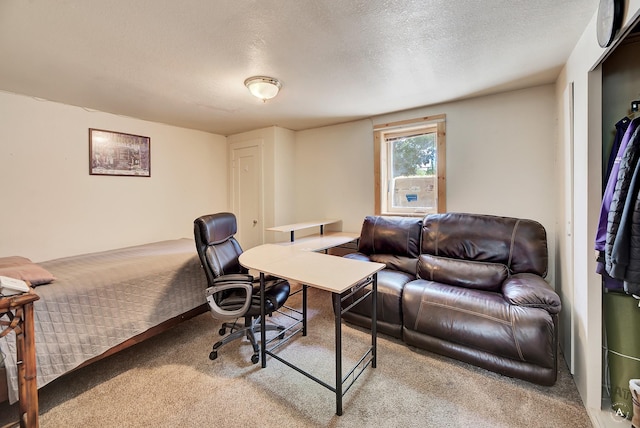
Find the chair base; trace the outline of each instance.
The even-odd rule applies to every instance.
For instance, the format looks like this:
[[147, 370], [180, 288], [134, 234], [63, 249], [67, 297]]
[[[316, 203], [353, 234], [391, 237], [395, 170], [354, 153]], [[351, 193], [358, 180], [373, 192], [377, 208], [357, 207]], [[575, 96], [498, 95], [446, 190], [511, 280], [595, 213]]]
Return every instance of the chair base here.
[[[254, 364], [258, 363], [259, 359], [260, 349], [259, 342], [256, 338], [256, 334], [261, 332], [260, 318], [258, 317], [254, 319], [246, 318], [244, 325], [240, 325], [236, 322], [232, 323], [223, 323], [219, 331], [220, 335], [224, 335], [226, 333], [226, 329], [230, 329], [231, 333], [213, 345], [209, 358], [214, 361], [217, 357], [217, 352], [220, 347], [237, 339], [245, 337], [250, 341], [254, 352], [251, 358], [252, 363]], [[271, 324], [266, 326], [266, 331], [284, 331], [286, 327]]]

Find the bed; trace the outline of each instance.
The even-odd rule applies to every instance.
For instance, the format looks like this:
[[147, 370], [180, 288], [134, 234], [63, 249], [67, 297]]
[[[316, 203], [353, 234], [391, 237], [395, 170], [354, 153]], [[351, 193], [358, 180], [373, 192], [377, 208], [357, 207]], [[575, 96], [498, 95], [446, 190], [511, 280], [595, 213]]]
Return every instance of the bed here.
[[[35, 292], [41, 298], [34, 303], [34, 317], [38, 389], [68, 372], [114, 353], [167, 329], [181, 321], [206, 311], [205, 289], [206, 280], [192, 239], [178, 239], [52, 260], [36, 264], [56, 278], [49, 284], [36, 286]], [[15, 334], [10, 334], [0, 339], [0, 359], [4, 360], [0, 373], [0, 402], [7, 400], [11, 403], [17, 401], [18, 382], [15, 355]]]

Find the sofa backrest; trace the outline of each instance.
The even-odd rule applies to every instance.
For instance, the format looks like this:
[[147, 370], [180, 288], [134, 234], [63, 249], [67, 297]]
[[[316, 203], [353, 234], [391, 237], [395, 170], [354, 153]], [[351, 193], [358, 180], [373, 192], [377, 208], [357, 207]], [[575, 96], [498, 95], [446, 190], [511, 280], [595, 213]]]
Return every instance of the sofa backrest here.
[[398, 217], [367, 216], [364, 220], [359, 241], [358, 251], [368, 256], [373, 261], [385, 263], [388, 268], [407, 272], [412, 275], [416, 275], [416, 267], [417, 259], [420, 253], [420, 243], [422, 227], [422, 218]]
[[520, 273], [532, 273], [545, 277], [547, 272], [548, 258], [546, 231], [541, 224], [533, 220], [475, 214], [458, 213], [428, 214], [422, 221], [421, 253], [439, 257], [480, 262], [498, 263], [506, 266], [511, 274]]
[[369, 255], [374, 254], [391, 254], [408, 257], [417, 258], [420, 253], [420, 237], [422, 222], [422, 218], [400, 217], [366, 216], [361, 231], [359, 243], [359, 252]]

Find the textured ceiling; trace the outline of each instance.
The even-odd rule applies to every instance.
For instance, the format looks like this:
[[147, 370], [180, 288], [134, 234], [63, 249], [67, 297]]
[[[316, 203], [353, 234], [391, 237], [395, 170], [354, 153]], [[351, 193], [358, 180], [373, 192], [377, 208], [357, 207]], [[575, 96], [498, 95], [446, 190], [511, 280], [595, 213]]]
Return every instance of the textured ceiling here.
[[[597, 8], [598, 0], [404, 0], [133, 0], [0, 0], [0, 90], [138, 118], [227, 135], [272, 125], [297, 130], [311, 128], [478, 95], [553, 82]], [[276, 98], [265, 103], [251, 96], [242, 82], [251, 75], [268, 75], [282, 80], [283, 88]]]

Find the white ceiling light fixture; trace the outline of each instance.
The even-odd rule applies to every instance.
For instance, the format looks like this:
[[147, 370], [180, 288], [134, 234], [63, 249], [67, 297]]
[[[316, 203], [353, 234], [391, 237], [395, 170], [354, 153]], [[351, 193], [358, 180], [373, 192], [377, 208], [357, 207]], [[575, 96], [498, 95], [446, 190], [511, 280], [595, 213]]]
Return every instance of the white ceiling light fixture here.
[[275, 78], [264, 76], [254, 76], [246, 79], [244, 82], [245, 85], [254, 96], [266, 102], [266, 100], [274, 98], [278, 93], [282, 86], [281, 82]]

